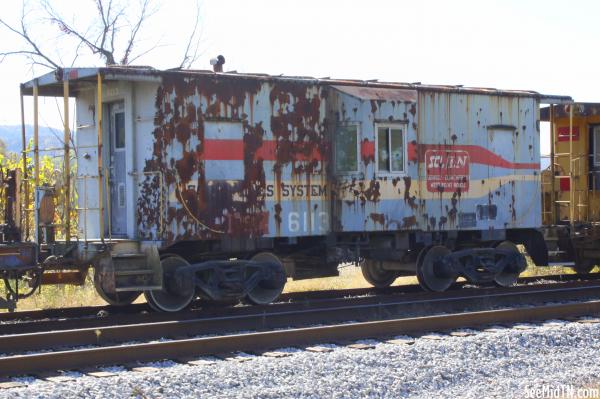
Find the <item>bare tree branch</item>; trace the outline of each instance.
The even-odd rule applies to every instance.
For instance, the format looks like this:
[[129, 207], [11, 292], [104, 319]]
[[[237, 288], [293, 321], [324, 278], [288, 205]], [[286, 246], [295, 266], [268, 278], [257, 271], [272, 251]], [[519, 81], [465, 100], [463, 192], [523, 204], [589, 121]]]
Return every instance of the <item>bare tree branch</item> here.
[[[27, 13], [25, 11], [25, 3], [22, 4], [21, 20], [20, 24], [21, 28], [20, 30], [7, 23], [4, 19], [0, 18], [0, 24], [26, 41], [29, 46], [30, 46], [31, 50], [19, 50], [2, 53], [2, 60], [9, 55], [23, 55], [28, 56], [31, 61], [35, 60], [36, 63], [41, 65], [48, 66], [51, 68], [58, 68], [61, 66], [56, 62], [54, 61], [42, 51], [29, 34], [25, 22]], [[36, 58], [42, 59], [46, 62], [40, 62], [36, 60]]]
[[[104, 58], [107, 65], [111, 64], [115, 64], [115, 59], [113, 53], [104, 47], [106, 36], [110, 28], [105, 21], [106, 21], [103, 11], [101, 0], [96, 0], [99, 8], [99, 12], [101, 12], [104, 25], [103, 29], [102, 38], [100, 46], [95, 44], [76, 29], [66, 22], [64, 18], [57, 13], [47, 1], [42, 2], [48, 14], [50, 21], [58, 25], [59, 28], [64, 34], [74, 36], [88, 47], [93, 54], [99, 54]], [[113, 4], [110, 0], [109, 5]], [[110, 8], [107, 13], [110, 14]]]
[[[57, 69], [65, 65], [73, 66], [84, 54], [91, 54], [98, 57], [106, 65], [128, 65], [156, 49], [162, 47], [163, 36], [150, 47], [139, 45], [144, 41], [143, 32], [151, 16], [158, 12], [157, 0], [137, 0], [137, 5], [132, 5], [126, 0], [89, 0], [95, 9], [95, 16], [92, 21], [87, 23], [71, 15], [68, 20], [55, 3], [50, 0], [41, 0], [36, 8], [27, 9], [23, 2], [20, 24], [12, 24], [6, 18], [0, 17], [0, 32], [3, 28], [21, 39], [27, 44], [16, 48], [5, 48], [0, 53], [0, 63], [8, 57], [20, 55], [27, 59], [31, 67], [36, 66], [52, 69]], [[201, 44], [200, 39], [202, 32], [200, 0], [196, 0], [195, 20], [180, 64], [181, 68], [189, 68], [199, 57]], [[41, 46], [42, 41], [29, 33], [37, 27], [27, 16], [34, 11], [41, 12], [38, 17], [58, 28], [59, 34], [67, 40], [61, 42], [59, 38], [56, 47], [50, 54], [45, 51], [51, 46]]]
[[131, 61], [129, 60], [135, 41], [136, 43], [136, 37], [142, 25], [147, 18], [147, 14], [148, 10], [149, 0], [144, 0], [142, 4], [140, 15], [136, 23], [132, 29], [125, 52], [121, 60], [121, 64], [127, 65]]
[[192, 31], [189, 37], [185, 51], [181, 62], [178, 68], [190, 68], [192, 64], [196, 61], [199, 55], [199, 47], [200, 43], [199, 38], [197, 35], [199, 25], [201, 8], [200, 7], [200, 2], [196, 0], [196, 16], [194, 26]]
[[80, 55], [79, 49], [80, 51], [81, 46], [83, 46], [83, 43], [81, 42], [79, 42], [75, 50], [75, 54], [71, 63], [70, 65], [71, 69], [75, 64], [77, 60]]
[[128, 65], [130, 65], [138, 59], [151, 52], [158, 48], [165, 47], [167, 47], [167, 45], [162, 45], [158, 42], [146, 50], [138, 54], [130, 59]]

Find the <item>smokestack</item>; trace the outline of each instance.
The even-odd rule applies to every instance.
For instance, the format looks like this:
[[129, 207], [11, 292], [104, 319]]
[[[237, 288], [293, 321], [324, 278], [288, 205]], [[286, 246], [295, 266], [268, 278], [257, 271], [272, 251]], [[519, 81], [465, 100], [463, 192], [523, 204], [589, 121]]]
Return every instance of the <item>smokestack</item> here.
[[210, 60], [210, 63], [213, 67], [213, 71], [216, 72], [223, 72], [223, 64], [225, 63], [225, 59], [223, 55], [218, 55], [217, 57]]

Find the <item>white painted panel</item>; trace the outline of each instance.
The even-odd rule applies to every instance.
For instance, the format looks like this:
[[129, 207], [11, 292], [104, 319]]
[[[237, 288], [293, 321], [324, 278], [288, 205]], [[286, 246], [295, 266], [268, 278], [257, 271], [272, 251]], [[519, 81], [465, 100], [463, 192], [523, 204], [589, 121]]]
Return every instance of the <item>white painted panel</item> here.
[[220, 140], [230, 139], [241, 140], [243, 137], [243, 128], [242, 123], [232, 122], [226, 122], [206, 121], [204, 124], [204, 134], [205, 140], [216, 139], [222, 139]]

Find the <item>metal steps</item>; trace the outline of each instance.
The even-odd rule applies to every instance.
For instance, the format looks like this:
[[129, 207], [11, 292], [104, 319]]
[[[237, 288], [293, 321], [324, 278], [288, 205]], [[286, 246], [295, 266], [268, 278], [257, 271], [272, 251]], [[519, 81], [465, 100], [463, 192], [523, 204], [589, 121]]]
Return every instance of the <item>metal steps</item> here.
[[154, 290], [162, 288], [162, 270], [157, 248], [147, 248], [143, 251], [139, 243], [128, 242], [124, 247], [118, 248], [113, 248], [111, 259], [113, 271], [115, 292]]

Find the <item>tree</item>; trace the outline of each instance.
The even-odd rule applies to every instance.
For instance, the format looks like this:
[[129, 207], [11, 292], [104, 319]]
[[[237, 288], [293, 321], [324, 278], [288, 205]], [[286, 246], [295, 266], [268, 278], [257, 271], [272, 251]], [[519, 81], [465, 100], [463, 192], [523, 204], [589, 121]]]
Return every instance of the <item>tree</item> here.
[[[94, 56], [105, 65], [130, 65], [143, 56], [164, 45], [159, 41], [143, 47], [140, 43], [140, 36], [147, 27], [151, 17], [159, 12], [160, 8], [156, 0], [142, 0], [129, 2], [125, 0], [90, 0], [94, 5], [95, 15], [90, 21], [90, 25], [84, 28], [74, 15], [69, 18], [54, 7], [49, 0], [42, 0], [37, 7], [30, 8], [26, 2], [22, 2], [21, 17], [19, 25], [12, 24], [4, 18], [0, 16], [0, 26], [21, 40], [14, 44], [19, 47], [0, 53], [0, 62], [7, 56], [21, 56], [26, 58], [31, 66], [40, 66], [53, 69], [74, 65], [79, 57], [87, 53]], [[200, 36], [199, 24], [200, 14], [200, 2], [196, 0], [196, 18], [189, 35], [183, 56], [177, 68], [189, 68], [199, 58]], [[40, 26], [39, 22], [49, 22], [55, 29], [58, 35], [56, 42], [40, 38], [34, 31], [36, 27]], [[70, 54], [71, 63], [65, 61], [67, 54], [54, 54], [52, 49], [58, 42], [67, 41], [68, 51], [63, 51]]]

